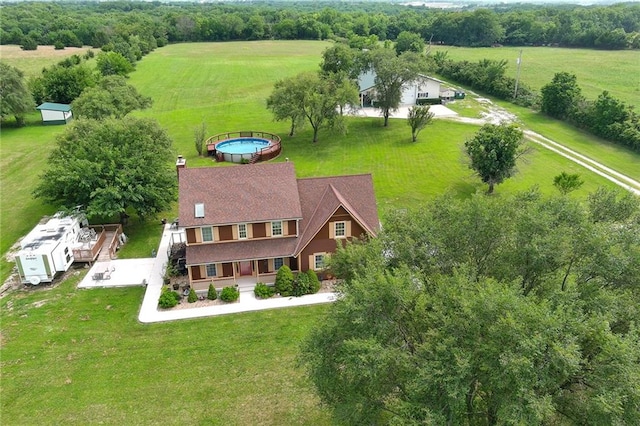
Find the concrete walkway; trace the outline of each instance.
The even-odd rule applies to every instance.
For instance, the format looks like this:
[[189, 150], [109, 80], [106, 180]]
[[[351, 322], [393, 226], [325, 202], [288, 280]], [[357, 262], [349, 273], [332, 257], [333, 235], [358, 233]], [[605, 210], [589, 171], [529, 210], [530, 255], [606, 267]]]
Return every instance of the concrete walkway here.
[[[168, 259], [168, 250], [171, 243], [172, 234], [182, 232], [171, 228], [170, 224], [164, 225], [161, 241], [155, 258], [113, 260], [102, 262], [96, 262], [78, 286], [78, 288], [103, 288], [146, 285], [146, 290], [142, 303], [138, 319], [143, 323], [151, 323], [212, 316], [269, 309], [292, 307], [333, 302], [337, 296], [333, 293], [320, 293], [299, 297], [273, 298], [264, 300], [256, 299], [252, 289], [241, 290], [239, 302], [233, 303], [203, 307], [172, 310], [158, 310], [158, 301], [162, 290], [164, 269]], [[96, 280], [92, 279], [96, 273], [105, 273], [110, 275], [109, 279]]]

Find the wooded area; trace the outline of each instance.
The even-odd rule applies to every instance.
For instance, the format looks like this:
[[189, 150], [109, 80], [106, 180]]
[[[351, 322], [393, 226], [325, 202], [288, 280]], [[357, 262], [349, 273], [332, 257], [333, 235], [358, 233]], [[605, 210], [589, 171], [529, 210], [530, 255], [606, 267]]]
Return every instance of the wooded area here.
[[394, 40], [404, 31], [420, 34], [424, 40], [444, 44], [464, 46], [520, 45], [553, 45], [607, 49], [640, 48], [640, 5], [631, 3], [601, 6], [515, 4], [489, 7], [466, 6], [460, 9], [442, 9], [373, 2], [269, 2], [246, 5], [242, 4], [131, 2], [110, 2], [48, 3], [26, 2], [3, 4], [0, 40], [1, 44], [18, 44], [32, 48], [40, 44], [67, 46], [91, 45], [97, 47], [134, 39], [145, 49], [176, 42], [281, 39], [333, 39], [359, 37], [373, 37], [380, 41]]

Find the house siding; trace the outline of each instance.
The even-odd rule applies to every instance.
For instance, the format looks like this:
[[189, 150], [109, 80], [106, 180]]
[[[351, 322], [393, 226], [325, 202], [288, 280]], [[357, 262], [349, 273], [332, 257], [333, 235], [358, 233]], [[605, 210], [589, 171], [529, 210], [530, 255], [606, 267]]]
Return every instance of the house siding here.
[[307, 246], [300, 254], [299, 258], [300, 262], [300, 270], [305, 271], [309, 269], [313, 269], [313, 265], [309, 264], [309, 257], [317, 253], [332, 253], [336, 251], [337, 243], [347, 240], [344, 238], [336, 239], [330, 238], [330, 231], [334, 222], [346, 221], [350, 222], [350, 232], [347, 238], [358, 237], [367, 233], [353, 218], [344, 208], [340, 207], [324, 225]]

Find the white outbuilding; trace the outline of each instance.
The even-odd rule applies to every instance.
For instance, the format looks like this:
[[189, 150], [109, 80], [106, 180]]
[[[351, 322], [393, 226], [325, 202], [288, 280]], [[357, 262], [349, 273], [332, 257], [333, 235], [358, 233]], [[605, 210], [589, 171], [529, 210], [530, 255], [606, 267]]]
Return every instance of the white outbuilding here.
[[71, 106], [68, 104], [52, 103], [46, 102], [36, 107], [41, 113], [43, 124], [47, 125], [62, 124], [66, 124], [72, 119], [72, 115]]

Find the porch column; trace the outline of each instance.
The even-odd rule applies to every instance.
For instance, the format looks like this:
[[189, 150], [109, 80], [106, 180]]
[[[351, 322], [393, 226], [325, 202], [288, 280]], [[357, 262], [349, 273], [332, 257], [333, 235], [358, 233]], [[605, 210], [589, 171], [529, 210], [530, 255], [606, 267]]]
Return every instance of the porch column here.
[[[253, 260], [252, 263], [252, 265], [254, 269], [252, 273], [252, 277], [255, 277], [256, 279], [255, 283], [259, 282], [258, 281], [257, 277], [259, 276], [259, 263], [258, 265], [259, 260]], [[255, 274], [253, 273], [254, 271], [255, 273]]]

